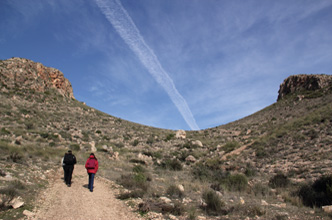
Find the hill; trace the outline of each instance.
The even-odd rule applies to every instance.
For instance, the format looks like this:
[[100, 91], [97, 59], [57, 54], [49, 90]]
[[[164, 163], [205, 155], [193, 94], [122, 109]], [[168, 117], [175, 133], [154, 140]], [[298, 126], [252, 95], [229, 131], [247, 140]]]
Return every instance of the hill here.
[[[24, 210], [33, 210], [36, 193], [47, 186], [49, 176], [59, 165], [59, 161], [68, 148], [72, 149], [77, 156], [80, 163], [84, 163], [89, 153], [95, 151], [101, 163], [100, 175], [115, 182], [123, 187], [118, 196], [148, 219], [158, 215], [164, 218], [178, 218], [185, 217], [191, 219], [206, 217], [210, 219], [220, 218], [237, 219], [328, 219], [328, 214], [323, 213], [320, 209], [311, 209], [312, 204], [300, 192], [304, 186], [311, 190], [311, 184], [330, 173], [332, 151], [331, 147], [332, 99], [332, 77], [328, 75], [300, 75], [290, 76], [281, 84], [277, 102], [254, 114], [231, 123], [213, 128], [199, 131], [174, 131], [144, 126], [111, 116], [85, 105], [75, 99], [70, 83], [60, 71], [26, 59], [13, 58], [0, 62], [0, 107], [1, 117], [0, 146], [1, 196], [0, 207], [3, 211], [1, 215], [15, 219], [20, 218]], [[8, 210], [9, 204], [16, 196], [21, 196], [26, 205], [16, 210]], [[315, 193], [312, 189], [313, 196], [309, 200], [315, 202]]]

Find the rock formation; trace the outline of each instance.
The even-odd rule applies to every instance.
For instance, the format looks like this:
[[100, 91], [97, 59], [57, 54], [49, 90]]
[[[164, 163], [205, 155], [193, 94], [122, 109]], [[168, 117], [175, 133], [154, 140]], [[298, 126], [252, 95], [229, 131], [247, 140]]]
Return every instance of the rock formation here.
[[62, 72], [54, 68], [46, 67], [40, 63], [37, 63], [27, 59], [21, 58], [10, 58], [12, 59], [4, 60], [0, 61], [0, 79], [1, 91], [5, 92], [7, 90], [20, 90], [24, 91], [28, 90], [32, 90], [36, 92], [44, 92], [48, 90], [53, 88], [59, 93], [64, 96], [68, 98], [74, 98], [73, 91], [71, 84], [64, 76]]
[[299, 92], [305, 90], [316, 91], [314, 90], [326, 89], [330, 88], [332, 85], [332, 75], [318, 74], [307, 75], [305, 74], [302, 74], [298, 75], [293, 75], [284, 80], [284, 81], [280, 86], [280, 88], [278, 94], [278, 101], [285, 97], [287, 95], [293, 93]]

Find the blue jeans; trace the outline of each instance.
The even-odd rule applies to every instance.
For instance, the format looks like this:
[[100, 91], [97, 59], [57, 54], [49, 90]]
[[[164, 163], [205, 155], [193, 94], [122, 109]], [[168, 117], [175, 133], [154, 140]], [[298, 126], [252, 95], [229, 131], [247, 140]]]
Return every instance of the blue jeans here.
[[93, 190], [94, 178], [95, 174], [93, 173], [89, 173], [89, 182], [88, 187], [92, 193]]

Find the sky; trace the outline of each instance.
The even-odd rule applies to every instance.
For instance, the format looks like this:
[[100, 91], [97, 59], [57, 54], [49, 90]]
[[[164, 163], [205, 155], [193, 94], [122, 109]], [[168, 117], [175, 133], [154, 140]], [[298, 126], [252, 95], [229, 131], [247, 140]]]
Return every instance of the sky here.
[[194, 0], [11, 0], [0, 0], [0, 59], [4, 60], [13, 57], [22, 57], [59, 69], [72, 84], [75, 98], [98, 110], [123, 119], [149, 126], [175, 130], [197, 130], [215, 127], [240, 119], [256, 112], [276, 102], [280, 85], [288, 76], [296, 74], [332, 74], [332, 0], [326, 0]]

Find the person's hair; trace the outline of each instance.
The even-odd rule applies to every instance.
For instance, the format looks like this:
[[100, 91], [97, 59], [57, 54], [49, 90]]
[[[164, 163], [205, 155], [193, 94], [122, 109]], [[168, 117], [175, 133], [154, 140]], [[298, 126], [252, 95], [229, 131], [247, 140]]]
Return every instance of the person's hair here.
[[95, 158], [97, 161], [97, 159], [94, 153], [90, 153], [90, 157], [92, 155], [94, 156], [94, 160]]

